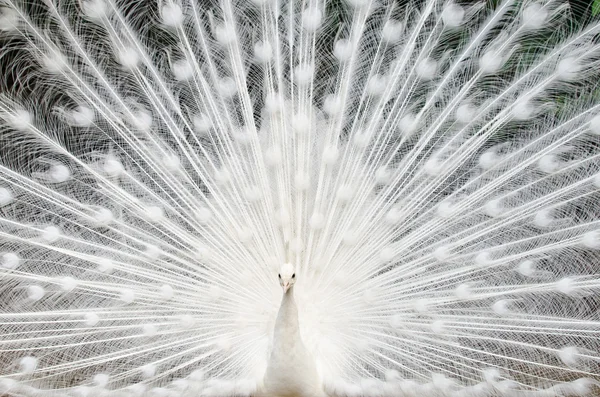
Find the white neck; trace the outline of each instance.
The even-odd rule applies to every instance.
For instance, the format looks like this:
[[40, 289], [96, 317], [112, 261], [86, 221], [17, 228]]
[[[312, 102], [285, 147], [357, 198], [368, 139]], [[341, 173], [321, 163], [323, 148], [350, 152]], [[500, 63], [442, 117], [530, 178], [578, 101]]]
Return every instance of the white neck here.
[[292, 286], [287, 292], [283, 294], [282, 300], [276, 321], [274, 332], [274, 346], [275, 348], [282, 344], [288, 345], [295, 342], [301, 342], [299, 331], [298, 311], [293, 292], [294, 288]]

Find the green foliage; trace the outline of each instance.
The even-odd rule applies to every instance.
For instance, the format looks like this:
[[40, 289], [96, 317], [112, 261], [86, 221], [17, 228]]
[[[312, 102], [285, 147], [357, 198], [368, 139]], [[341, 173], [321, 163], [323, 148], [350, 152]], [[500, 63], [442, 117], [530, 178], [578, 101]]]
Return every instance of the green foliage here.
[[599, 14], [600, 14], [600, 0], [594, 0], [593, 4], [592, 5], [592, 15], [595, 16]]

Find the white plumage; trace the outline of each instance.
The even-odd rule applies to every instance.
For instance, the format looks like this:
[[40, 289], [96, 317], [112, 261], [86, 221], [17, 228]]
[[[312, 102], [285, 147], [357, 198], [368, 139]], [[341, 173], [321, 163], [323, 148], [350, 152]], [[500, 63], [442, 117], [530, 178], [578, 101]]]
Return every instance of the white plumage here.
[[123, 397], [253, 396], [258, 397], [401, 397], [592, 396], [600, 394], [600, 105], [598, 93], [600, 24], [592, 18], [574, 19], [568, 3], [557, 0], [452, 1], [192, 0], [0, 0], [0, 396]]

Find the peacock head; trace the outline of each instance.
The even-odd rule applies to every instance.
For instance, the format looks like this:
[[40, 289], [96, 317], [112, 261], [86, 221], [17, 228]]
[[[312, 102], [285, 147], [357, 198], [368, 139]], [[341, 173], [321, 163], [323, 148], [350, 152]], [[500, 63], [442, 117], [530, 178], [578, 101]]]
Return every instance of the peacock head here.
[[294, 284], [296, 280], [295, 270], [293, 265], [288, 263], [284, 263], [281, 268], [278, 276], [279, 278], [279, 282], [283, 289], [283, 292], [286, 293]]

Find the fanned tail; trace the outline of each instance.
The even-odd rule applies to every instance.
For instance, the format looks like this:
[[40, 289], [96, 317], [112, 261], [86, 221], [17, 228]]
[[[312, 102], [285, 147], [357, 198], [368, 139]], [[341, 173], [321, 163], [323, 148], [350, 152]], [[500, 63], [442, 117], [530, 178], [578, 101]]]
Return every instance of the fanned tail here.
[[584, 395], [598, 391], [600, 338], [598, 262], [600, 258], [600, 107], [597, 96], [600, 23], [570, 26], [568, 3], [507, 0], [487, 3], [351, 1], [179, 1], [137, 2], [102, 0], [24, 2], [4, 0], [0, 9], [0, 143], [0, 377], [0, 392], [26, 396], [54, 392], [186, 395], [253, 395], [265, 370], [280, 296], [276, 278], [279, 265], [292, 262], [298, 275], [296, 291], [303, 340], [316, 359], [328, 393], [337, 396], [438, 395]]

